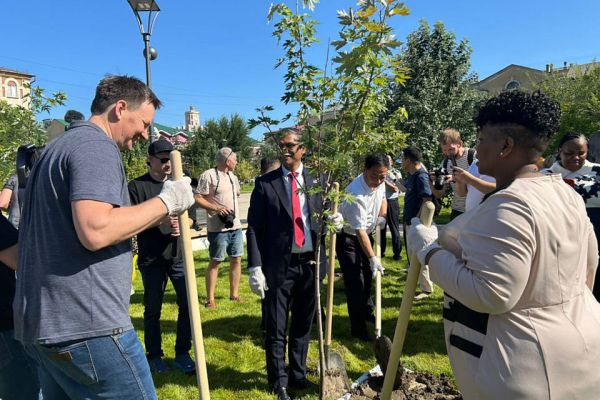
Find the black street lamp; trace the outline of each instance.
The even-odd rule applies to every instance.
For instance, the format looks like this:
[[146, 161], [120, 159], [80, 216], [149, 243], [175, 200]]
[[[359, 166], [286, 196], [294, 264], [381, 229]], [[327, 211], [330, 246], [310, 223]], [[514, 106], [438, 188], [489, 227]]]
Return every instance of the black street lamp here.
[[[144, 47], [143, 54], [145, 58], [146, 76], [146, 82], [148, 87], [151, 88], [151, 74], [150, 61], [157, 59], [157, 50], [150, 46], [150, 38], [156, 18], [161, 10], [155, 0], [127, 0], [137, 20], [138, 24], [144, 43]], [[147, 25], [145, 28], [142, 20], [142, 14], [139, 13], [148, 13]], [[153, 141], [154, 125], [151, 123], [149, 138], [151, 143]]]

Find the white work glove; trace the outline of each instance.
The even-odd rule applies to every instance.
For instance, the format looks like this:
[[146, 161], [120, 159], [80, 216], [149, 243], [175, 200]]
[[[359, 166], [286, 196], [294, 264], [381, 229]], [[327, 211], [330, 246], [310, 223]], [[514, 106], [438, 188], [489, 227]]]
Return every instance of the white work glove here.
[[384, 268], [379, 260], [376, 256], [374, 256], [369, 258], [369, 262], [370, 266], [373, 276], [374, 279], [376, 276], [377, 271], [379, 271], [383, 277], [384, 273]]
[[411, 220], [411, 226], [407, 233], [407, 246], [412, 254], [416, 254], [421, 265], [425, 265], [425, 259], [431, 250], [442, 247], [437, 243], [438, 233], [437, 227], [434, 223], [429, 227], [427, 227], [416, 217]]
[[158, 196], [166, 206], [168, 211], [168, 215], [179, 215], [191, 207], [195, 202], [191, 184], [191, 179], [188, 177], [184, 177], [183, 179], [175, 181], [169, 180], [165, 181], [161, 191]]
[[268, 289], [265, 277], [260, 266], [258, 267], [253, 267], [249, 268], [249, 284], [253, 292], [258, 295], [263, 299], [265, 298], [265, 293]]
[[327, 221], [333, 224], [336, 230], [336, 232], [340, 232], [342, 230], [344, 222], [342, 214], [338, 212], [331, 214], [327, 219]]
[[386, 226], [387, 221], [385, 217], [381, 216], [379, 216], [377, 220], [378, 229], [383, 230]]

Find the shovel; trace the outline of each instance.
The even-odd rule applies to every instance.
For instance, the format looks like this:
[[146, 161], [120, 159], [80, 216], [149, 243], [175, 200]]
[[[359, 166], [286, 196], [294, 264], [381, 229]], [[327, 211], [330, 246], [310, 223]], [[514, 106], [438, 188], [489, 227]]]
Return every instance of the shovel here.
[[[350, 390], [350, 386], [343, 360], [339, 354], [331, 349], [332, 325], [333, 300], [334, 294], [334, 282], [336, 235], [332, 233], [330, 236], [330, 242], [328, 272], [327, 301], [326, 307], [326, 323], [324, 347], [326, 372], [323, 377], [324, 380], [323, 385], [326, 389], [325, 391], [328, 396], [338, 398]], [[338, 207], [337, 199], [333, 201], [332, 210], [333, 213], [337, 213]], [[337, 194], [339, 191], [339, 183], [334, 182], [332, 190]], [[341, 380], [342, 385], [335, 384]], [[332, 393], [333, 390], [340, 392]]]
[[[377, 361], [381, 369], [382, 373], [386, 373], [388, 361], [392, 346], [392, 341], [386, 336], [381, 336], [381, 272], [377, 270], [375, 277], [375, 287], [376, 291], [375, 298], [375, 335], [374, 350]], [[377, 226], [375, 236], [374, 251], [377, 258], [381, 263], [381, 230]], [[400, 365], [396, 374], [395, 383], [399, 384], [401, 381], [403, 369]]]
[[[196, 363], [196, 374], [200, 400], [210, 400], [205, 353], [203, 339], [199, 308], [195, 271], [190, 230], [189, 225], [188, 212], [186, 211], [179, 216], [180, 241], [183, 252], [184, 268], [185, 280], [194, 347]], [[181, 161], [181, 155], [179, 151], [173, 150], [170, 155], [174, 181], [179, 180], [183, 178], [183, 173]]]
[[[395, 374], [391, 372], [397, 370], [400, 360], [413, 301], [420, 272], [421, 267], [416, 254], [410, 254], [410, 266], [400, 309], [389, 359], [387, 364], [389, 368], [385, 373], [384, 383], [382, 389], [381, 400], [390, 400], [395, 380]], [[422, 206], [420, 214], [420, 219], [425, 226], [431, 226], [435, 208], [432, 202], [428, 201]]]

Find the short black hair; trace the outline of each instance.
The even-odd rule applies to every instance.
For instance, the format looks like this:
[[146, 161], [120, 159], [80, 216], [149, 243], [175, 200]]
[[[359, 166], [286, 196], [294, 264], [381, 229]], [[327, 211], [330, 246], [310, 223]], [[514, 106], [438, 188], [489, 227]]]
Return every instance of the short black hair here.
[[91, 111], [92, 115], [97, 115], [102, 114], [112, 105], [122, 99], [127, 102], [131, 110], [136, 110], [145, 102], [151, 103], [155, 109], [159, 109], [162, 103], [154, 93], [145, 83], [134, 77], [113, 75], [106, 77], [100, 81], [96, 89], [95, 97], [91, 105]]
[[504, 134], [513, 138], [518, 147], [535, 149], [539, 154], [545, 149], [550, 139], [559, 129], [561, 113], [559, 104], [551, 99], [546, 95], [538, 91], [531, 93], [515, 90], [502, 93], [490, 99], [481, 107], [474, 121], [480, 129], [486, 125], [497, 125]]
[[261, 175], [264, 174], [277, 163], [279, 163], [279, 159], [275, 158], [267, 157], [262, 157], [260, 161], [260, 171]]
[[366, 156], [365, 161], [365, 169], [369, 169], [375, 167], [384, 167], [388, 168], [390, 167], [389, 162], [387, 156], [387, 154], [381, 153], [377, 153], [373, 154], [370, 154]]
[[68, 123], [70, 123], [74, 121], [84, 120], [85, 119], [84, 115], [80, 112], [76, 110], [71, 109], [66, 112], [64, 116], [64, 120]]
[[402, 150], [402, 157], [406, 159], [408, 159], [413, 162], [422, 162], [423, 158], [422, 151], [418, 148], [414, 146], [410, 146], [405, 148]]
[[581, 140], [588, 144], [588, 140], [586, 136], [585, 135], [581, 133], [572, 132], [564, 135], [560, 140], [558, 144], [559, 149], [560, 148], [566, 143], [573, 140]]

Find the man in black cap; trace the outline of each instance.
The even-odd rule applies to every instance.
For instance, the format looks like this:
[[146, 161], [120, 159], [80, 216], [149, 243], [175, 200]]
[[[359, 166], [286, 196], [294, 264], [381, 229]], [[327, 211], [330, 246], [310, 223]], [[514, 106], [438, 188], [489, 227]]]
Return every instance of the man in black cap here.
[[[173, 365], [187, 374], [195, 371], [195, 364], [189, 355], [191, 347], [191, 332], [182, 256], [178, 245], [179, 227], [177, 217], [167, 216], [158, 224], [138, 234], [138, 263], [144, 286], [144, 341], [151, 372], [160, 373], [167, 371], [168, 367], [162, 358], [160, 319], [164, 293], [168, 278], [170, 278], [176, 293], [178, 308], [177, 333], [175, 348], [176, 355]], [[132, 205], [138, 204], [156, 196], [160, 193], [164, 182], [168, 180], [171, 173], [170, 153], [174, 147], [168, 140], [158, 140], [149, 145], [147, 162], [149, 172], [131, 181], [128, 185]]]

